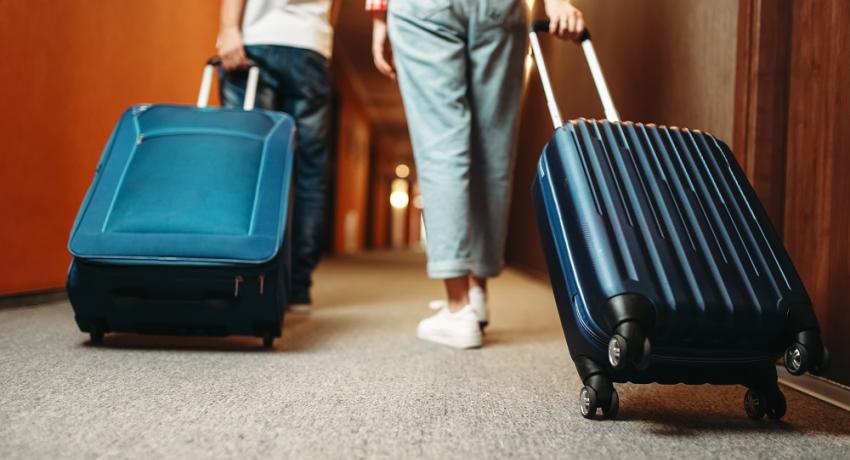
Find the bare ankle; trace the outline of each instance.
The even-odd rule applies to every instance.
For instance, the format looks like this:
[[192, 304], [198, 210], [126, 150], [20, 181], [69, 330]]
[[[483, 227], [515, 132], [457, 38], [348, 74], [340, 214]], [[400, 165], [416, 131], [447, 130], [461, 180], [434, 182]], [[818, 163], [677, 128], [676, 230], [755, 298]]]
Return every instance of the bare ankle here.
[[469, 289], [469, 278], [466, 276], [444, 280], [447, 294], [449, 310], [454, 313], [460, 310], [469, 303], [468, 293]]
[[469, 278], [470, 287], [477, 287], [481, 289], [485, 294], [487, 291], [487, 278], [482, 278], [471, 276]]
[[467, 299], [467, 301], [454, 301], [450, 300], [448, 303], [448, 307], [450, 312], [452, 313], [456, 313], [461, 310], [469, 303]]

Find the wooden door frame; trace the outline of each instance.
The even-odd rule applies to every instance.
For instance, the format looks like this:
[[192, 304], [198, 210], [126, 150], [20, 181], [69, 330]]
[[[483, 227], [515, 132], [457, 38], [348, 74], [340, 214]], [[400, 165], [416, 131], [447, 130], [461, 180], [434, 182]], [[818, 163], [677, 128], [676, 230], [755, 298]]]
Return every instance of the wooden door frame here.
[[782, 235], [784, 223], [788, 109], [789, 94], [793, 0], [739, 0], [735, 103], [735, 116], [733, 130], [733, 149], [739, 161], [762, 201], [777, 231]]

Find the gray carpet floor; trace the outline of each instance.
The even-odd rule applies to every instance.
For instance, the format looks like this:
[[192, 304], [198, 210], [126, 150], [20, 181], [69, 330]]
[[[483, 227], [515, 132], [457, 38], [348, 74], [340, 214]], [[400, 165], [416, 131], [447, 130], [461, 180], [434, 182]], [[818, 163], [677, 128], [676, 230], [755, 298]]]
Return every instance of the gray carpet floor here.
[[620, 385], [621, 409], [618, 421], [585, 421], [577, 411], [578, 379], [568, 354], [548, 285], [510, 270], [492, 284], [492, 323], [482, 350], [457, 351], [421, 342], [413, 334], [418, 320], [428, 314], [427, 301], [440, 295], [440, 285], [425, 278], [420, 255], [379, 253], [325, 261], [316, 276], [316, 311], [308, 318], [287, 317], [283, 337], [272, 351], [260, 350], [257, 338], [187, 339], [123, 334], [107, 336], [104, 347], [92, 347], [75, 326], [68, 303], [0, 310], [0, 458], [366, 458], [850, 458], [850, 414], [786, 388], [789, 411], [783, 422], [752, 422], [743, 415], [741, 387]]

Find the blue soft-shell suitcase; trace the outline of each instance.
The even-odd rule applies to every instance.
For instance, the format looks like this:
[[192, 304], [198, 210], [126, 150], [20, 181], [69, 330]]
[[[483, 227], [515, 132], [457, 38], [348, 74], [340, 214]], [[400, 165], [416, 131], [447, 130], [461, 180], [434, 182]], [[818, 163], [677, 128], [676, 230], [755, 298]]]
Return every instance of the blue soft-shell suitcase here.
[[[105, 148], [70, 235], [69, 249], [73, 256], [66, 285], [78, 326], [98, 344], [109, 331], [185, 335], [248, 335], [262, 337], [267, 348], [280, 336], [289, 275], [288, 215], [293, 158], [294, 123], [290, 116], [279, 112], [252, 109], [253, 97], [246, 97], [246, 110], [205, 107], [215, 61], [207, 65], [198, 107], [174, 105], [137, 105], [127, 110], [120, 119]], [[249, 90], [255, 92], [258, 69], [250, 69]]]
[[546, 21], [538, 21], [529, 35], [556, 130], [540, 158], [532, 193], [553, 290], [570, 353], [585, 387], [580, 390], [579, 407], [584, 417], [592, 419], [600, 408], [606, 418], [615, 418], [620, 403], [613, 382], [711, 384], [739, 384], [748, 387], [743, 406], [750, 418], [782, 418], [787, 407], [777, 383], [776, 362], [785, 350], [785, 366], [794, 375], [823, 372], [828, 358], [807, 293], [783, 245], [752, 188], [727, 146], [709, 134], [695, 130], [619, 121], [587, 31], [581, 41], [608, 120], [576, 120], [562, 124], [535, 31], [549, 30]]

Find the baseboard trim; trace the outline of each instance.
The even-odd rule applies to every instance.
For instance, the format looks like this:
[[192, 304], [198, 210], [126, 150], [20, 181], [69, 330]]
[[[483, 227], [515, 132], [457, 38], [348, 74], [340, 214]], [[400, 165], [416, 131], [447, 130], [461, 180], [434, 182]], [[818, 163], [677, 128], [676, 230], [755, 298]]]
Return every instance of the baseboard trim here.
[[801, 376], [793, 376], [782, 366], [777, 366], [777, 370], [779, 377], [779, 382], [788, 387], [848, 411], [850, 411], [850, 387], [819, 377], [808, 374]]
[[64, 288], [57, 288], [48, 290], [16, 294], [5, 296], [0, 296], [0, 309], [7, 308], [24, 307], [59, 302], [67, 300], [67, 294]]

